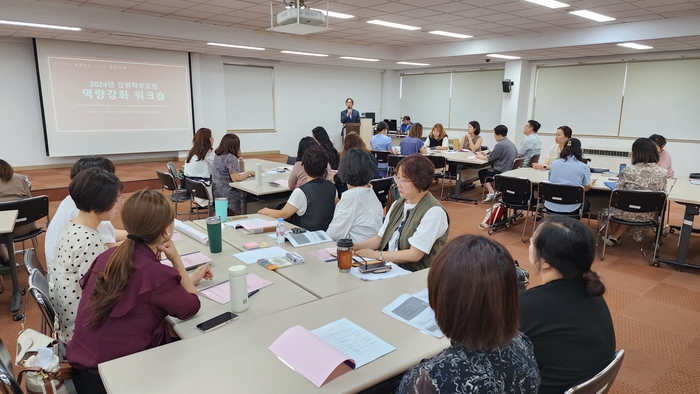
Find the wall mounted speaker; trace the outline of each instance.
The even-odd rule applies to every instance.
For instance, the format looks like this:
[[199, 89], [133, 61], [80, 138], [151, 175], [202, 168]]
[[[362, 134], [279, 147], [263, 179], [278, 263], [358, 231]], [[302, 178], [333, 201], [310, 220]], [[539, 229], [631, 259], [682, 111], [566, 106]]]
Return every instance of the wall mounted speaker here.
[[504, 93], [509, 93], [511, 92], [511, 88], [514, 84], [514, 82], [509, 79], [507, 79], [502, 81], [502, 89]]

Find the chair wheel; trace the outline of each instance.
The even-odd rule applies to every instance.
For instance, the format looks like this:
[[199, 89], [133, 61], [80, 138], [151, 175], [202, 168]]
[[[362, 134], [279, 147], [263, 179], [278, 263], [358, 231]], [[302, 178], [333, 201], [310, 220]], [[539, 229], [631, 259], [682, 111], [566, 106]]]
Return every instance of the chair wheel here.
[[680, 268], [676, 268], [676, 272], [682, 272], [682, 269]]
[[660, 267], [660, 263], [656, 262], [655, 261], [652, 265], [655, 267]]
[[20, 313], [14, 313], [13, 316], [13, 320], [16, 321], [21, 321], [24, 317], [24, 315]]
[[675, 232], [675, 229], [671, 228], [670, 230], [669, 228], [669, 232], [672, 234], [676, 233]]

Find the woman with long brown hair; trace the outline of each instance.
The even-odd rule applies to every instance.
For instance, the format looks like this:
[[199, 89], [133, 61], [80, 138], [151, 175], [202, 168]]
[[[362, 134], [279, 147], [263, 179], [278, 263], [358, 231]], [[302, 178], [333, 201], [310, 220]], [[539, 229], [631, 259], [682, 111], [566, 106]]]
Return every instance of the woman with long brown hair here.
[[[189, 276], [172, 241], [174, 211], [169, 201], [159, 191], [143, 190], [134, 193], [123, 205], [121, 217], [125, 228], [129, 234], [123, 244], [100, 254], [80, 281], [83, 292], [77, 312], [74, 336], [67, 348], [66, 358], [73, 367], [73, 378], [78, 394], [94, 394], [106, 392], [97, 371], [98, 364], [170, 342], [171, 336], [168, 324], [165, 319], [168, 315], [181, 319], [188, 319], [199, 311], [200, 303], [195, 286], [202, 279], [212, 279], [208, 263], [197, 269]], [[172, 262], [172, 268], [160, 263], [161, 253]]]
[[214, 198], [228, 198], [228, 212], [234, 215], [240, 212], [241, 201], [244, 197], [241, 191], [236, 190], [230, 186], [230, 182], [240, 182], [256, 174], [253, 170], [241, 173], [240, 170], [239, 159], [241, 155], [240, 140], [236, 134], [227, 134], [223, 136], [219, 145], [215, 151], [216, 156], [214, 160], [212, 171], [212, 194]]
[[[185, 177], [195, 180], [204, 182], [210, 189], [211, 185], [212, 170], [215, 154], [213, 147], [214, 141], [211, 130], [207, 128], [200, 128], [195, 134], [193, 138], [193, 146], [188, 153], [185, 162], [183, 170]], [[208, 202], [206, 200], [197, 198], [196, 201], [201, 206], [207, 206]]]
[[367, 147], [365, 143], [361, 137], [356, 132], [351, 132], [345, 137], [343, 150], [340, 154], [341, 159], [344, 157], [345, 153], [351, 149], [356, 148], [360, 149], [367, 154], [374, 165], [373, 170], [374, 174], [373, 179], [379, 178], [378, 165], [376, 158]]

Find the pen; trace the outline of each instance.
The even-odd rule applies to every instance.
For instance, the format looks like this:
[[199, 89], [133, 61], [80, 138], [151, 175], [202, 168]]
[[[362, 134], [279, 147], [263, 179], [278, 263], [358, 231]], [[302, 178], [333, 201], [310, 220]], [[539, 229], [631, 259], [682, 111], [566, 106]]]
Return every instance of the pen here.
[[248, 294], [249, 299], [251, 297], [260, 291], [258, 290], [260, 289], [256, 290], [255, 290], [249, 293]]
[[201, 251], [194, 251], [192, 252], [179, 255], [181, 256], [181, 257], [193, 254], [199, 253]]

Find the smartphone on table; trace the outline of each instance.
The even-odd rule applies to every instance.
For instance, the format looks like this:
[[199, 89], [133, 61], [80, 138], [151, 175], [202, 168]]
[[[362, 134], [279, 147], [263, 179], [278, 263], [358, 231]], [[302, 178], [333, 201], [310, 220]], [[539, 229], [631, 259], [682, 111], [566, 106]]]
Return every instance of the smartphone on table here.
[[196, 325], [197, 329], [205, 333], [213, 330], [229, 323], [237, 319], [239, 316], [231, 312], [226, 312], [213, 318]]
[[360, 265], [357, 269], [362, 273], [383, 273], [391, 270], [391, 265], [386, 262], [379, 262], [381, 263], [366, 264]]

